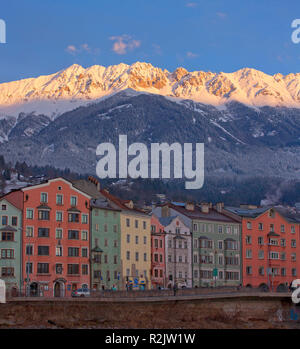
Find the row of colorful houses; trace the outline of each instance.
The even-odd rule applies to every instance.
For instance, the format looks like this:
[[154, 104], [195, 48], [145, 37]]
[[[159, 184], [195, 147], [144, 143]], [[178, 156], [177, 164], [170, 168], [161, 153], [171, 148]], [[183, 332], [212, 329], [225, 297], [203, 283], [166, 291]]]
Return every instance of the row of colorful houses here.
[[293, 280], [299, 276], [299, 254], [300, 218], [297, 212], [281, 207], [260, 207], [245, 205], [238, 207], [228, 207], [221, 203], [214, 205], [207, 203], [202, 204], [170, 202], [153, 206], [151, 212], [136, 207], [131, 200], [122, 200], [103, 189], [95, 178], [69, 181], [60, 177], [12, 191], [0, 198], [0, 278], [6, 281], [7, 288], [17, 293], [24, 289], [29, 295], [48, 296], [68, 296], [77, 288], [129, 290], [174, 287], [203, 287], [236, 286], [261, 287], [277, 290], [283, 289]]

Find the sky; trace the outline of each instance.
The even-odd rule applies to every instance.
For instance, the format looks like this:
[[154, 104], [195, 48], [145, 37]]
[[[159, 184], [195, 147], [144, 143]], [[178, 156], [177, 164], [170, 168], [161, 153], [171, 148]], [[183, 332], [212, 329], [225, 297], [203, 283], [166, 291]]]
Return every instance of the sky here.
[[150, 63], [155, 66], [172, 71], [181, 66], [190, 71], [199, 70], [217, 72], [232, 72], [245, 67], [261, 70], [269, 74], [280, 73], [284, 74], [300, 72], [300, 44], [292, 43], [291, 36], [294, 30], [291, 26], [294, 19], [300, 18], [300, 0], [254, 0], [248, 1], [232, 0], [86, 0], [12, 0], [1, 3], [0, 18], [6, 23], [6, 44], [0, 44], [0, 82], [4, 82], [54, 73], [75, 63], [87, 67], [97, 64], [107, 66], [122, 63], [131, 64], [137, 61]]

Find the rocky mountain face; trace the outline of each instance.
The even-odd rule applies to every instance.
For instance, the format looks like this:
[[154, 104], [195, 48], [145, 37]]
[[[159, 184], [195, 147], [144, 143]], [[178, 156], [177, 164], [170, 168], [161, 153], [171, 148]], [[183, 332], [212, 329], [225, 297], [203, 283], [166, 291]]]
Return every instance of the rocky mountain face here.
[[117, 145], [119, 134], [127, 134], [129, 143], [140, 142], [148, 144], [155, 142], [205, 143], [205, 157], [206, 175], [227, 176], [281, 176], [287, 178], [296, 178], [300, 176], [300, 74], [276, 75], [270, 76], [256, 70], [246, 68], [233, 73], [189, 72], [180, 67], [171, 73], [154, 67], [150, 64], [138, 62], [130, 66], [123, 64], [107, 67], [95, 66], [85, 69], [77, 64], [52, 75], [0, 84], [0, 153], [4, 155], [7, 161], [25, 161], [29, 164], [52, 165], [61, 168], [67, 167], [80, 173], [95, 173], [97, 159], [95, 154], [97, 145], [103, 142], [111, 142]]
[[242, 176], [282, 176], [292, 178], [300, 176], [300, 109], [264, 107], [256, 109], [237, 102], [229, 102], [223, 109], [189, 100], [174, 101], [158, 95], [141, 93], [131, 90], [125, 90], [99, 102], [67, 112], [52, 121], [48, 116], [31, 114], [23, 115], [6, 136], [7, 140], [0, 144], [0, 152], [7, 159], [13, 161], [25, 161], [29, 164], [52, 165], [61, 168], [67, 167], [80, 173], [95, 173], [97, 159], [96, 148], [99, 143], [106, 142], [114, 143], [117, 147], [119, 134], [127, 134], [129, 143], [142, 142], [148, 145], [155, 142], [205, 143], [205, 157], [206, 175], [227, 176], [237, 175]]

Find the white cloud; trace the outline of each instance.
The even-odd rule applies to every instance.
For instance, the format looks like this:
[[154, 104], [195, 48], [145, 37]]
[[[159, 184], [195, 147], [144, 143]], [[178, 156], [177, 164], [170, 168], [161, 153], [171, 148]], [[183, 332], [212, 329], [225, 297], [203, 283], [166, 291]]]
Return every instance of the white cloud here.
[[223, 12], [217, 12], [217, 15], [218, 17], [223, 19], [227, 17], [227, 14]]
[[100, 50], [98, 48], [94, 49], [92, 49], [87, 43], [83, 43], [85, 44], [82, 44], [77, 47], [74, 45], [68, 45], [66, 49], [64, 50], [70, 54], [74, 55], [77, 54], [84, 52], [85, 53], [94, 54], [98, 54]]
[[65, 49], [68, 53], [73, 54], [75, 54], [77, 51], [76, 47], [73, 45], [68, 45], [66, 49]]
[[198, 54], [196, 54], [192, 52], [188, 51], [186, 54], [187, 57], [190, 58], [194, 58], [198, 57]]
[[192, 7], [193, 8], [197, 6], [197, 3], [193, 2], [188, 2], [187, 4], [186, 2], [186, 7]]
[[109, 38], [110, 40], [115, 41], [113, 45], [112, 50], [116, 53], [120, 55], [126, 54], [129, 51], [133, 50], [141, 45], [141, 41], [132, 39], [132, 37], [128, 35], [124, 34], [120, 36], [113, 36]]

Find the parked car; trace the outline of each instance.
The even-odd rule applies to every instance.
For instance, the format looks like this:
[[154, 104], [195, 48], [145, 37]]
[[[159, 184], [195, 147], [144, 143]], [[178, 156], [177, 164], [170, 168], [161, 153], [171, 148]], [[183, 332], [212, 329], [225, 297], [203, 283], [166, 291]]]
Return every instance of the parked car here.
[[90, 290], [86, 288], [79, 288], [81, 289], [77, 289], [73, 291], [71, 295], [73, 296], [71, 297], [89, 297], [90, 295]]

